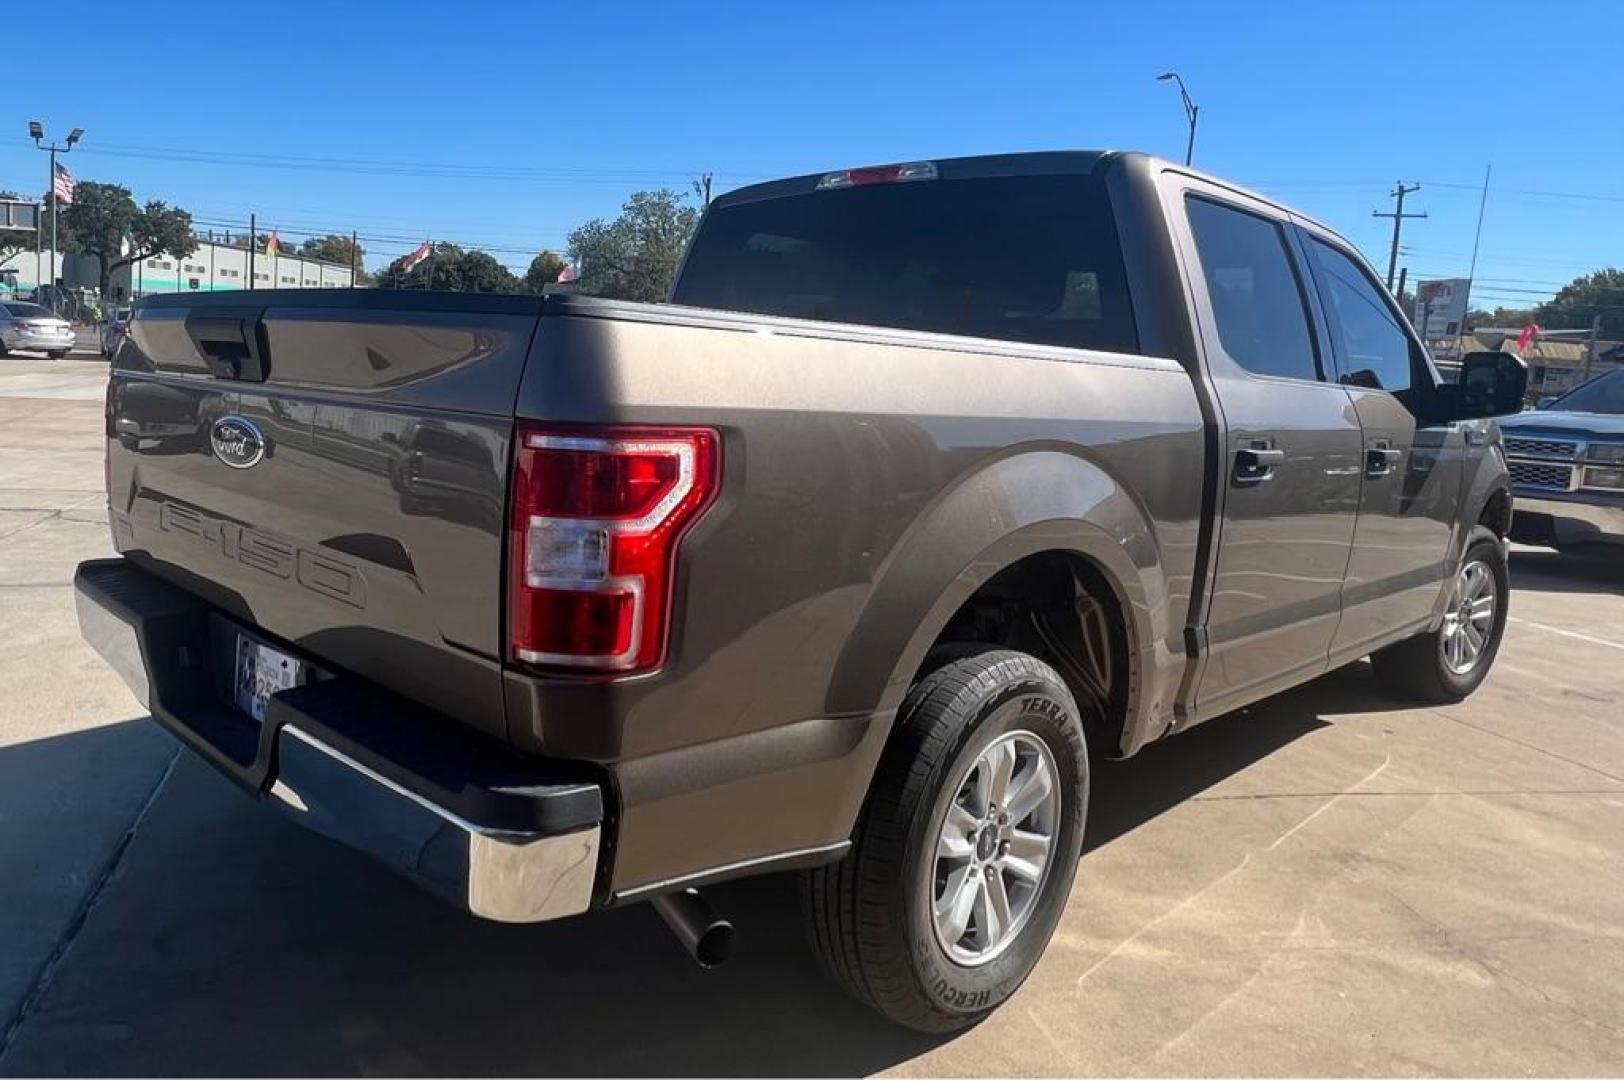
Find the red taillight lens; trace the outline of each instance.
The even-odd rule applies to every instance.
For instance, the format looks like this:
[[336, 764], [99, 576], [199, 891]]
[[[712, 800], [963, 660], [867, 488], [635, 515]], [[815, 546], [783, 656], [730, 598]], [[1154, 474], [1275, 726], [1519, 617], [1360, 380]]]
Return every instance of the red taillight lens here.
[[677, 547], [684, 532], [714, 500], [719, 484], [719, 440], [714, 430], [693, 428], [620, 429], [589, 435], [520, 427], [515, 454], [509, 561], [510, 657], [527, 664], [627, 673], [656, 668], [664, 658]]

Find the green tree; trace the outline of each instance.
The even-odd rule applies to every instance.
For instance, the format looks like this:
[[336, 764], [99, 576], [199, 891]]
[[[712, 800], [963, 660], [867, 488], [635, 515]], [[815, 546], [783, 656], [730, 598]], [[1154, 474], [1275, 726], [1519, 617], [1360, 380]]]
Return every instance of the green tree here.
[[673, 190], [634, 192], [614, 221], [594, 219], [573, 230], [568, 237], [569, 252], [581, 268], [580, 292], [590, 295], [650, 302], [664, 301], [685, 247], [697, 223], [700, 211], [684, 202], [686, 197]]
[[1577, 277], [1559, 290], [1553, 299], [1539, 306], [1537, 310], [1537, 321], [1546, 329], [1588, 329], [1596, 315], [1601, 317], [1600, 337], [1612, 339], [1624, 338], [1624, 269], [1608, 268]]
[[77, 186], [73, 203], [58, 212], [67, 225], [72, 246], [63, 243], [64, 250], [74, 250], [96, 256], [100, 264], [100, 287], [102, 296], [109, 295], [111, 275], [119, 268], [163, 252], [182, 259], [198, 249], [190, 214], [156, 199], [138, 207], [128, 187], [82, 180]]
[[1466, 326], [1471, 329], [1486, 328], [1511, 329], [1519, 329], [1532, 321], [1538, 322], [1536, 309], [1529, 308], [1525, 309], [1497, 306], [1493, 310], [1473, 309], [1468, 312], [1466, 319]]
[[450, 291], [511, 293], [521, 291], [520, 279], [488, 253], [476, 250], [466, 250], [453, 243], [443, 242], [434, 245], [433, 254], [408, 272], [401, 269], [406, 256], [395, 259], [376, 276], [377, 283], [385, 288], [420, 289], [429, 287], [431, 280], [433, 289]]
[[322, 237], [312, 237], [305, 240], [300, 249], [300, 254], [309, 258], [345, 266], [364, 267], [365, 247], [357, 242], [353, 242], [349, 236], [337, 234], [329, 234]]
[[543, 251], [532, 260], [522, 281], [523, 291], [533, 294], [541, 294], [547, 286], [553, 284], [567, 264], [561, 256], [551, 251]]

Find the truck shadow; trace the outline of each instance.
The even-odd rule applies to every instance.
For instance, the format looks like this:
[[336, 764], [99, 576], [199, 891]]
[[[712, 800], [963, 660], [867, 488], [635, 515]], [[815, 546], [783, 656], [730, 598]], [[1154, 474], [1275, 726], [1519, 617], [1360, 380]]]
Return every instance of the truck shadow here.
[[[741, 929], [736, 959], [715, 972], [696, 969], [655, 915], [642, 906], [538, 926], [500, 926], [467, 919], [364, 861], [252, 804], [198, 761], [184, 754], [0, 1065], [3, 1075], [254, 1074], [844, 1075], [872, 1073], [919, 1055], [942, 1041], [893, 1028], [825, 981], [801, 940], [793, 879], [783, 876], [726, 884], [710, 897]], [[1357, 666], [1285, 695], [1253, 713], [1222, 718], [1124, 762], [1099, 764], [1088, 848], [1120, 838], [1169, 808], [1345, 714], [1386, 708], [1367, 669]], [[105, 737], [95, 731], [16, 747], [31, 754], [31, 768], [72, 768], [82, 740]]]

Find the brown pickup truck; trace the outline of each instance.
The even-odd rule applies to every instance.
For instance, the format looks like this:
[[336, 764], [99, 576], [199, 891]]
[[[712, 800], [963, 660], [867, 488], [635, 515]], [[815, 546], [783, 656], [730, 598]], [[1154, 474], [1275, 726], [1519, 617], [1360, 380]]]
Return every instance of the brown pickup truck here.
[[113, 559], [83, 563], [76, 579], [82, 629], [167, 730], [252, 794], [485, 918], [531, 922], [649, 899], [704, 963], [723, 958], [732, 935], [697, 889], [739, 875], [801, 870], [810, 939], [836, 979], [890, 1018], [929, 1031], [964, 1027], [1007, 998], [1036, 964], [1068, 900], [1082, 848], [1091, 766], [1369, 655], [1394, 691], [1435, 701], [1464, 698], [1485, 677], [1505, 626], [1510, 492], [1493, 416], [1517, 408], [1527, 378], [1515, 356], [1473, 355], [1446, 385], [1399, 310], [1352, 246], [1322, 225], [1222, 181], [1141, 154], [1066, 152], [971, 158], [827, 172], [738, 189], [709, 206], [667, 303], [353, 290], [154, 296], [139, 302], [114, 362], [105, 415]]

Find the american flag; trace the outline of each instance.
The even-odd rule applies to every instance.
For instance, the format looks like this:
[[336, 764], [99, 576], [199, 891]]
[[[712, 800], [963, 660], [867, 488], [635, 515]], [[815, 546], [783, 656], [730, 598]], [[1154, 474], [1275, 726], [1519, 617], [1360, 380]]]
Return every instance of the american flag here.
[[71, 172], [59, 161], [55, 166], [53, 189], [56, 200], [61, 204], [72, 204], [76, 185], [76, 181]]

